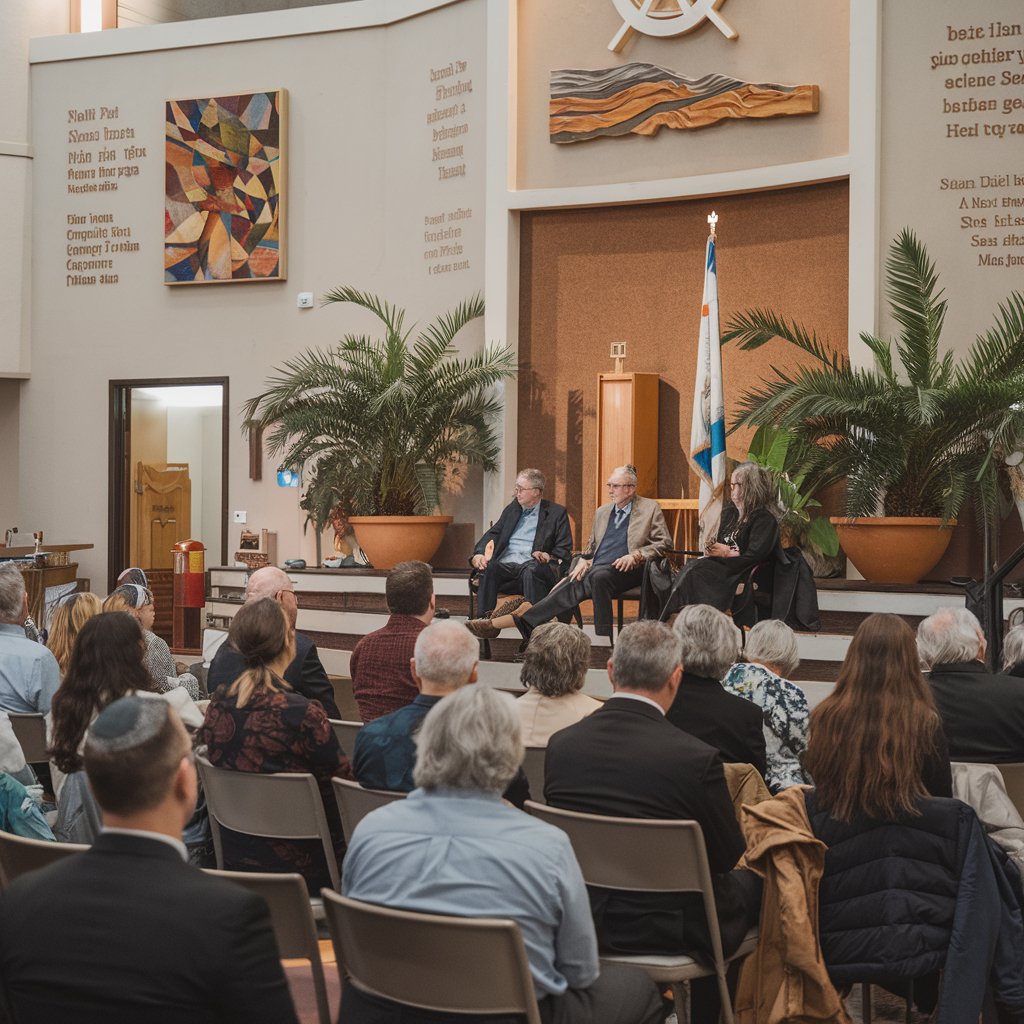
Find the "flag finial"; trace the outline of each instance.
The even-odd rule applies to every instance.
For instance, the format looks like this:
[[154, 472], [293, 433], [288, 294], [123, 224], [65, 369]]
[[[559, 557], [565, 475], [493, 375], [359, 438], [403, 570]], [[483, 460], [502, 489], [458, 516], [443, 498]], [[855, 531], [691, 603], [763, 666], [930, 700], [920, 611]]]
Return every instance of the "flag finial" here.
[[719, 217], [715, 211], [712, 211], [707, 218], [710, 228], [710, 234], [713, 239], [716, 235], [716, 228]]

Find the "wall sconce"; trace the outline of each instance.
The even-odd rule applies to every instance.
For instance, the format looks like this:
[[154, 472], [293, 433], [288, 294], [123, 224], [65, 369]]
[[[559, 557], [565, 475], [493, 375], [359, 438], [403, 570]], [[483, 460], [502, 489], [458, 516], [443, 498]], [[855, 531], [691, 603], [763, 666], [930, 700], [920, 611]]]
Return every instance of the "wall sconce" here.
[[301, 472], [296, 469], [281, 469], [277, 471], [277, 483], [279, 487], [288, 488], [286, 487], [298, 488], [300, 485]]
[[69, 7], [69, 30], [73, 33], [80, 33], [98, 31], [117, 27], [117, 0], [71, 0]]

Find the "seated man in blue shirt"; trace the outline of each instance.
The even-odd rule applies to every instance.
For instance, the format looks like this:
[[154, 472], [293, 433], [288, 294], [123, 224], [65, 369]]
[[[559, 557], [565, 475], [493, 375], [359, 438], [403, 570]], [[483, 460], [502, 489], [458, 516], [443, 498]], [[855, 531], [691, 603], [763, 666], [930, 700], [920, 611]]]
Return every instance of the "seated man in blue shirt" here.
[[[352, 761], [353, 771], [358, 781], [366, 788], [405, 792], [413, 790], [417, 734], [428, 712], [444, 698], [466, 685], [477, 682], [478, 642], [461, 623], [450, 620], [436, 620], [421, 631], [416, 640], [410, 671], [421, 692], [412, 703], [368, 723], [358, 731]], [[504, 796], [519, 807], [529, 798], [528, 784], [523, 773], [517, 773]]]
[[[523, 755], [519, 720], [512, 697], [484, 686], [468, 686], [447, 697], [426, 718], [419, 733], [415, 777], [418, 788], [405, 800], [394, 802], [369, 814], [355, 829], [344, 863], [343, 890], [349, 898], [405, 910], [472, 917], [497, 917], [515, 920], [522, 934], [543, 1022], [559, 1024], [656, 1024], [664, 1016], [656, 985], [637, 969], [599, 965], [595, 934], [585, 885], [566, 834], [505, 804], [500, 795], [519, 768]], [[345, 985], [340, 1016], [348, 1024], [382, 1024], [409, 1019], [398, 1006]], [[416, 1011], [416, 1021], [452, 1022], [451, 1014]]]
[[[499, 593], [514, 591], [523, 595], [530, 604], [535, 604], [547, 595], [560, 577], [560, 564], [571, 556], [572, 538], [567, 511], [563, 506], [542, 498], [546, 478], [538, 469], [527, 468], [520, 471], [516, 479], [514, 499], [506, 507], [499, 518], [479, 540], [470, 559], [473, 568], [481, 571], [477, 604], [480, 615], [493, 611]], [[493, 551], [486, 552], [490, 542]]]
[[0, 564], [0, 708], [17, 713], [47, 713], [50, 709], [51, 700], [60, 684], [60, 671], [55, 656], [42, 645], [27, 638], [23, 625], [28, 615], [28, 600], [23, 576], [15, 563]]

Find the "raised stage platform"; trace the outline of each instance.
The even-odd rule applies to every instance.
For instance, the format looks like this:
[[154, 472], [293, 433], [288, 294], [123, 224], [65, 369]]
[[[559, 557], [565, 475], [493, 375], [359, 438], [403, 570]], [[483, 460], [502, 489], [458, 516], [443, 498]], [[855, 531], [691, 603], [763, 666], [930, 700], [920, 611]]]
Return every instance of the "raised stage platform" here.
[[[904, 617], [912, 627], [941, 606], [963, 606], [964, 590], [945, 583], [922, 583], [914, 587], [849, 580], [817, 580], [822, 630], [816, 633], [798, 633], [802, 664], [793, 677], [804, 685], [812, 702], [829, 691], [856, 627], [868, 614], [889, 611]], [[382, 626], [388, 617], [384, 597], [386, 572], [377, 570], [311, 569], [289, 572], [299, 598], [298, 628], [315, 640], [327, 671], [346, 678], [349, 673], [349, 653], [362, 636]], [[247, 572], [245, 568], [219, 567], [208, 570], [207, 614], [210, 626], [225, 626], [241, 604]], [[480, 679], [490, 685], [512, 689], [519, 687], [519, 665], [512, 661], [521, 641], [516, 630], [506, 630], [500, 638], [491, 642], [493, 661], [480, 663]], [[434, 584], [438, 607], [447, 608], [454, 618], [465, 617], [468, 612], [467, 573], [435, 571]], [[594, 646], [585, 691], [599, 698], [612, 692], [605, 668], [609, 651], [608, 640], [593, 634], [587, 605], [583, 606], [584, 622]], [[1007, 596], [1004, 602], [1005, 613], [1024, 605], [1024, 599]], [[626, 620], [636, 617], [636, 602], [625, 602]]]

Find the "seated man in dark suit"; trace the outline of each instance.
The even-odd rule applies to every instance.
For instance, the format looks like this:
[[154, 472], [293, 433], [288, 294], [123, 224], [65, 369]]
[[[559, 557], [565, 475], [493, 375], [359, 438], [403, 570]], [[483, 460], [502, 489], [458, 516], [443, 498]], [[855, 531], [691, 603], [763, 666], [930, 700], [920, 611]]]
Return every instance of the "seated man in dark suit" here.
[[240, 887], [205, 874], [187, 864], [181, 833], [196, 803], [197, 779], [189, 738], [178, 716], [167, 702], [127, 696], [112, 703], [92, 722], [84, 748], [85, 771], [104, 818], [104, 829], [92, 848], [17, 879], [0, 897], [0, 983], [17, 1021], [63, 1021], [90, 1024], [136, 1021], [151, 1024], [297, 1024], [265, 902]]
[[681, 656], [684, 668], [678, 693], [666, 716], [669, 722], [717, 749], [723, 762], [750, 764], [764, 777], [766, 770], [766, 745], [763, 727], [763, 713], [759, 706], [725, 690], [721, 681], [740, 655], [740, 632], [727, 615], [708, 605], [688, 605], [681, 610], [672, 627], [681, 644]]
[[[416, 759], [416, 737], [429, 711], [446, 697], [468, 684], [476, 683], [480, 644], [461, 623], [449, 620], [438, 620], [425, 627], [417, 636], [410, 668], [420, 692], [412, 703], [367, 724], [357, 733], [352, 764], [355, 777], [366, 788], [408, 793], [415, 788], [413, 772]], [[521, 807], [530, 796], [528, 782], [521, 768], [503, 795], [509, 802]]]
[[[335, 700], [334, 689], [320, 660], [315, 644], [307, 636], [295, 631], [296, 655], [285, 671], [284, 678], [296, 692], [310, 699], [319, 701], [330, 719], [340, 719], [341, 715]], [[247, 582], [244, 601], [249, 602], [269, 597], [281, 604], [293, 628], [297, 619], [298, 601], [293, 582], [284, 571], [277, 567], [267, 566], [253, 572]], [[207, 690], [211, 695], [220, 685], [231, 684], [244, 671], [245, 666], [240, 654], [225, 641], [214, 656], [207, 675]]]
[[[758, 920], [761, 881], [749, 871], [733, 870], [745, 848], [716, 749], [666, 722], [665, 713], [674, 701], [682, 672], [678, 640], [667, 626], [650, 620], [632, 623], [621, 631], [608, 667], [614, 693], [601, 710], [551, 736], [545, 759], [545, 798], [550, 805], [576, 811], [622, 817], [696, 820], [701, 826], [714, 883], [723, 946], [726, 956], [737, 948], [748, 928]], [[600, 949], [611, 954], [654, 953], [706, 953], [711, 947], [700, 894], [632, 893], [594, 888], [590, 894]], [[715, 1022], [718, 1018], [718, 989], [712, 977], [692, 983], [693, 1022]]]
[[986, 643], [979, 621], [966, 608], [942, 608], [918, 624], [917, 645], [923, 663], [931, 668], [927, 678], [937, 705], [948, 746], [950, 759], [956, 761], [991, 763], [1024, 761], [1024, 682], [1016, 677], [988, 671], [985, 661]]
[[[470, 560], [471, 567], [481, 571], [477, 602], [478, 611], [483, 615], [494, 610], [498, 593], [516, 591], [533, 605], [549, 593], [560, 575], [559, 564], [571, 556], [572, 538], [568, 515], [564, 507], [542, 497], [546, 479], [538, 469], [527, 468], [520, 471], [515, 481], [515, 498], [506, 507], [499, 518], [480, 538]], [[489, 555], [486, 549], [490, 543], [493, 547]]]

